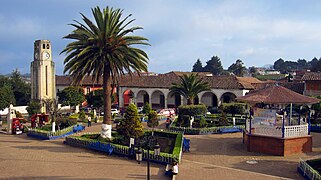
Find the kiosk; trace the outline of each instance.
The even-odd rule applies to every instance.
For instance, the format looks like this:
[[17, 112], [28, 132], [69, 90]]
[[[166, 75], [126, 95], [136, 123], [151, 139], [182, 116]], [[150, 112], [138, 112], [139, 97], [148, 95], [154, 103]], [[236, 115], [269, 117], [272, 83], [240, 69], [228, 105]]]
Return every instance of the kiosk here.
[[[310, 133], [309, 123], [310, 113], [307, 114], [307, 118], [301, 120], [300, 115], [296, 120], [292, 116], [292, 104], [303, 105], [310, 105], [321, 102], [318, 99], [302, 95], [281, 86], [274, 85], [235, 99], [248, 103], [251, 106], [250, 111], [250, 115], [246, 122], [246, 127], [243, 134], [243, 138], [244, 142], [247, 146], [247, 150], [251, 152], [258, 152], [276, 155], [285, 156], [293, 154], [303, 153], [312, 151], [312, 137]], [[290, 112], [287, 117], [284, 110], [287, 105], [290, 105]]]

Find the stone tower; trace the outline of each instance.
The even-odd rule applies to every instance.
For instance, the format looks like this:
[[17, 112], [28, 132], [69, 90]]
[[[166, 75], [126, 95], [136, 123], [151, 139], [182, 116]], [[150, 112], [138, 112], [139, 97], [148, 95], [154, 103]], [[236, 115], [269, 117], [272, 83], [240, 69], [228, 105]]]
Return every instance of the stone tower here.
[[[51, 44], [49, 40], [36, 40], [34, 43], [34, 59], [31, 63], [31, 98], [34, 99], [40, 100], [45, 99], [51, 99], [56, 97], [55, 88], [55, 66], [53, 60], [52, 62], [52, 57]], [[45, 112], [45, 108], [43, 104], [42, 111], [43, 112]]]

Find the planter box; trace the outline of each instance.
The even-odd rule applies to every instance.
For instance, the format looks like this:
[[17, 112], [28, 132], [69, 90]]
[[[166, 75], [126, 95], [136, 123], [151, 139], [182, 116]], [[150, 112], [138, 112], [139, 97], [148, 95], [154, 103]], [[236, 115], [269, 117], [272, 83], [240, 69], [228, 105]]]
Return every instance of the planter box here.
[[34, 129], [34, 130], [32, 129], [27, 132], [27, 136], [38, 139], [45, 140], [52, 140], [60, 138], [63, 138], [73, 134], [81, 131], [85, 129], [85, 126], [79, 125], [80, 124], [73, 126], [72, 126], [62, 130], [60, 131], [65, 131], [65, 132], [59, 135], [54, 135], [57, 134], [58, 134], [59, 131], [58, 131], [54, 133], [41, 130]]
[[[75, 136], [71, 137], [66, 137], [66, 139], [63, 144], [65, 144], [78, 147], [95, 150], [101, 152], [106, 152], [110, 154], [109, 148], [113, 148], [113, 149], [112, 153], [116, 154], [120, 156], [126, 156], [133, 157], [134, 159], [134, 154], [131, 152], [129, 147], [111, 143], [102, 143], [96, 140], [90, 139], [84, 139], [80, 137], [76, 137]], [[162, 153], [158, 156], [154, 156], [154, 151], [150, 150], [149, 158], [151, 162], [153, 162], [161, 164], [170, 164], [174, 162], [175, 161], [181, 162], [182, 152], [182, 141], [183, 135], [179, 136], [180, 139], [178, 143], [180, 143], [179, 146], [180, 150], [178, 154], [176, 155], [166, 153]], [[143, 155], [143, 160], [147, 160], [148, 155], [146, 150], [144, 150]], [[178, 139], [175, 140], [178, 141]]]

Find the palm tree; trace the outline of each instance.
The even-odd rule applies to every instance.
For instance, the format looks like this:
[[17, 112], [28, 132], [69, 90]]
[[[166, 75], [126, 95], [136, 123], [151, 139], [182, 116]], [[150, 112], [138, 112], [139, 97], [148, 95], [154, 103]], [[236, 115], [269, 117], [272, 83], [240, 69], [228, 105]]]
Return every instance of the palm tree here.
[[102, 129], [102, 137], [111, 137], [111, 86], [114, 86], [118, 82], [119, 78], [127, 73], [132, 76], [135, 71], [138, 75], [143, 71], [147, 71], [148, 55], [142, 50], [136, 47], [139, 45], [149, 45], [146, 38], [138, 36], [129, 35], [130, 33], [143, 28], [136, 26], [127, 29], [127, 26], [132, 23], [135, 19], [129, 20], [131, 15], [121, 18], [123, 10], [119, 9], [115, 9], [107, 7], [101, 11], [99, 7], [91, 9], [95, 21], [93, 22], [83, 14], [81, 14], [84, 24], [76, 20], [74, 24], [70, 24], [76, 29], [71, 33], [63, 38], [74, 40], [74, 42], [69, 43], [61, 53], [66, 53], [67, 55], [64, 61], [65, 66], [64, 71], [69, 73], [73, 79], [73, 84], [79, 84], [85, 76], [92, 76], [92, 80], [98, 82], [101, 77], [103, 78], [103, 88], [104, 106], [103, 104], [104, 115]]
[[210, 90], [210, 88], [207, 82], [202, 82], [204, 81], [200, 78], [199, 78], [197, 74], [193, 73], [189, 75], [184, 74], [183, 76], [180, 76], [180, 80], [181, 80], [180, 84], [173, 83], [171, 87], [170, 88], [170, 93], [172, 93], [174, 95], [181, 95], [187, 99], [187, 103], [188, 105], [193, 104], [194, 97], [196, 97], [199, 92]]

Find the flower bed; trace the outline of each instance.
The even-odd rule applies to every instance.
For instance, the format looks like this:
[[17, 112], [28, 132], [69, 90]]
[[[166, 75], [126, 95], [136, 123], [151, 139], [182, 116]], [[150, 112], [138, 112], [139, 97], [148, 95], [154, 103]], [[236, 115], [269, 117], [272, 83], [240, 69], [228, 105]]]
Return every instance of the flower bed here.
[[[101, 142], [96, 139], [93, 139], [75, 136], [69, 136], [71, 137], [66, 137], [66, 139], [63, 143], [73, 146], [96, 150], [102, 152], [109, 152], [109, 148], [112, 147], [113, 151], [112, 152], [118, 155], [123, 156], [129, 156], [133, 152], [130, 152], [130, 148], [127, 146], [125, 146], [117, 144], [105, 142]], [[183, 135], [180, 133], [167, 132], [163, 132], [157, 131], [159, 132], [155, 132], [155, 135], [159, 133], [166, 133], [171, 135], [175, 135], [176, 137], [175, 145], [172, 153], [167, 153], [161, 152], [159, 156], [154, 155], [154, 151], [150, 150], [149, 160], [154, 162], [164, 164], [168, 164], [173, 162], [176, 161], [180, 162], [181, 161], [182, 153], [182, 145]], [[143, 159], [147, 160], [147, 151], [143, 151]]]
[[245, 127], [244, 125], [238, 125], [236, 126], [221, 126], [217, 127], [201, 128], [197, 128], [181, 127], [177, 127], [171, 126], [169, 129], [169, 131], [174, 132], [183, 132], [184, 134], [193, 135], [211, 134], [216, 134], [233, 132], [237, 132], [238, 129], [240, 133]]
[[61, 130], [59, 130], [55, 132], [48, 131], [36, 129], [28, 129], [27, 136], [39, 139], [46, 140], [52, 140], [69, 136], [70, 135], [81, 131], [85, 129], [85, 128], [86, 127], [81, 124], [76, 124], [78, 125], [74, 125]]

